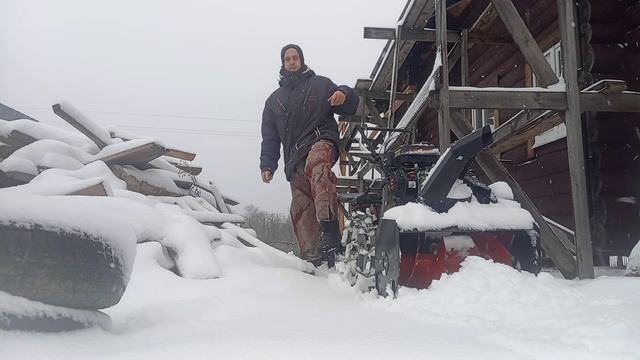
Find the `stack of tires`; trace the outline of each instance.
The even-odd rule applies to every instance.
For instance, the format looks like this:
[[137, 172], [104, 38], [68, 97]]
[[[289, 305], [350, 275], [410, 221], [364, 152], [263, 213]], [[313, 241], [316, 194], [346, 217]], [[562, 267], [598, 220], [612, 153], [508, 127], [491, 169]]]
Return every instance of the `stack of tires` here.
[[[115, 305], [123, 295], [129, 276], [115, 250], [107, 241], [94, 234], [59, 229], [32, 224], [0, 223], [0, 294], [13, 301], [0, 302], [0, 329], [40, 331], [66, 331], [95, 326], [109, 327], [111, 318], [98, 310]], [[25, 304], [32, 304], [32, 308], [25, 311]]]

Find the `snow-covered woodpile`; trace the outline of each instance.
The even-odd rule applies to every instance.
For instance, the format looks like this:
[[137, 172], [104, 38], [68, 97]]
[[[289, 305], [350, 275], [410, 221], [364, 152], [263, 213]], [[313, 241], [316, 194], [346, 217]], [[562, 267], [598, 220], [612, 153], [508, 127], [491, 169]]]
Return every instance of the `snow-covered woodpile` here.
[[[152, 138], [145, 138], [119, 130], [98, 125], [67, 103], [53, 105], [53, 111], [79, 132], [65, 130], [30, 119], [0, 120], [0, 244], [10, 250], [0, 252], [0, 257], [7, 256], [15, 249], [20, 253], [26, 240], [35, 244], [39, 232], [51, 230], [55, 233], [76, 234], [78, 238], [106, 243], [112, 258], [111, 268], [115, 264], [122, 269], [123, 290], [130, 277], [137, 243], [156, 241], [162, 244], [170, 268], [179, 275], [190, 278], [214, 278], [222, 276], [221, 259], [228, 250], [216, 252], [220, 245], [241, 249], [260, 248], [257, 254], [270, 264], [307, 271], [313, 269], [311, 265], [262, 243], [251, 229], [242, 228], [244, 219], [234, 207], [238, 203], [222, 193], [212, 181], [201, 178], [202, 167], [193, 162], [197, 154], [173, 148]], [[17, 281], [0, 270], [0, 291], [10, 291]], [[42, 247], [51, 246], [48, 239], [44, 235]], [[34, 262], [32, 271], [45, 271]], [[52, 305], [74, 307], [64, 301]], [[70, 270], [71, 277], [79, 271]], [[31, 300], [47, 301], [36, 297]]]

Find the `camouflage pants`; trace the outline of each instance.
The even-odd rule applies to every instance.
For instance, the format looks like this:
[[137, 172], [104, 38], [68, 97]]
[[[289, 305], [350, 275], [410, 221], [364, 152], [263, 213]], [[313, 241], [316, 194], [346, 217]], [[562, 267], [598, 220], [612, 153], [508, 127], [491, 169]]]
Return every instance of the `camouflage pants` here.
[[304, 168], [298, 165], [290, 181], [292, 196], [290, 212], [294, 232], [300, 248], [300, 254], [303, 259], [312, 260], [319, 258], [318, 248], [320, 244], [321, 234], [320, 221], [328, 221], [336, 218], [338, 211], [338, 204], [336, 190], [336, 175], [332, 172], [331, 167], [335, 158], [336, 150], [332, 142], [327, 140], [319, 140], [312, 147], [309, 153]]

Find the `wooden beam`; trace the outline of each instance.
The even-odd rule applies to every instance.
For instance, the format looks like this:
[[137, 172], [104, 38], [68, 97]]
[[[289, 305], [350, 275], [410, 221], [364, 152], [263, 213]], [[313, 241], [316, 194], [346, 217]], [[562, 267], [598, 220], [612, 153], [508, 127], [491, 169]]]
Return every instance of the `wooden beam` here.
[[[515, 180], [498, 160], [490, 150], [485, 150], [476, 156], [475, 160], [492, 182], [503, 181], [507, 183], [513, 191], [515, 200], [519, 202], [523, 208], [530, 212], [539, 227], [542, 246], [547, 254], [565, 277], [569, 279], [576, 277], [576, 264], [570, 250], [572, 244], [565, 244], [555, 233], [544, 219], [542, 215], [533, 203]], [[457, 137], [461, 138], [467, 134], [471, 133], [472, 129], [468, 120], [464, 119], [459, 111], [452, 110], [452, 130]]]
[[[367, 98], [372, 99], [388, 100], [390, 97], [390, 91], [377, 91], [371, 90], [361, 89], [356, 91], [356, 93]], [[412, 101], [415, 97], [415, 93], [410, 93], [396, 92], [396, 100], [408, 101]]]
[[491, 0], [501, 19], [525, 58], [540, 82], [545, 87], [557, 83], [559, 80], [544, 56], [537, 43], [517, 11], [511, 0]]
[[571, 178], [572, 199], [575, 222], [575, 227], [577, 270], [579, 278], [594, 278], [593, 257], [590, 222], [589, 205], [589, 189], [587, 185], [583, 137], [582, 121], [580, 107], [580, 92], [577, 79], [577, 53], [575, 37], [576, 20], [574, 14], [574, 2], [569, 0], [558, 0], [558, 14], [560, 27], [564, 74], [566, 84], [567, 108], [565, 112], [565, 121], [567, 129], [567, 144], [570, 174]]
[[201, 166], [197, 166], [193, 164], [188, 163], [185, 161], [178, 161], [171, 159], [167, 161], [180, 170], [192, 175], [198, 175], [202, 172], [203, 168]]
[[526, 88], [521, 91], [514, 91], [517, 89], [508, 89], [500, 90], [496, 87], [489, 90], [478, 88], [473, 89], [465, 87], [449, 87], [449, 97], [450, 107], [455, 108], [480, 109], [523, 109], [564, 110], [566, 107], [566, 99], [563, 92], [553, 91], [528, 91]]
[[[395, 122], [395, 103], [397, 90], [398, 76], [398, 72], [400, 65], [400, 43], [399, 39], [394, 41], [392, 70], [390, 90], [389, 109], [389, 113], [387, 121], [387, 127], [393, 127]], [[402, 24], [397, 25], [396, 33], [400, 33], [402, 30]]]
[[55, 114], [64, 120], [90, 139], [92, 141], [101, 149], [108, 145], [108, 141], [101, 136], [95, 130], [85, 126], [92, 122], [83, 116], [83, 115], [73, 108], [68, 104], [64, 104], [64, 110], [61, 104], [54, 104], [52, 107]]
[[461, 53], [461, 85], [466, 87], [469, 83], [469, 40], [468, 42], [469, 36], [469, 31], [466, 27], [462, 32]]
[[145, 164], [165, 154], [166, 150], [165, 148], [153, 142], [144, 144], [98, 159], [109, 165], [134, 165]]
[[579, 101], [582, 112], [588, 111], [621, 112], [640, 112], [640, 94], [633, 92], [611, 93], [604, 93], [590, 92], [581, 92], [579, 96]]
[[105, 182], [99, 182], [99, 183], [80, 190], [74, 192], [67, 195], [93, 196], [108, 196], [108, 194], [105, 188], [104, 183]]
[[140, 178], [126, 171], [126, 169], [119, 165], [109, 166], [114, 175], [125, 182], [128, 190], [140, 193], [144, 195], [159, 196], [171, 196], [173, 197], [184, 196], [184, 194], [179, 194], [158, 186], [151, 184]]
[[12, 130], [5, 136], [0, 134], [0, 142], [9, 145], [15, 149], [20, 148], [24, 146], [34, 142], [37, 140], [29, 135], [25, 134], [18, 130]]
[[627, 90], [627, 85], [625, 81], [622, 80], [604, 79], [593, 84], [582, 90], [583, 91], [592, 91], [600, 93], [619, 93]]
[[[435, 43], [437, 40], [437, 33], [436, 29], [403, 28], [400, 32], [400, 36], [401, 40], [406, 40], [426, 42], [431, 42]], [[395, 40], [396, 32], [394, 28], [364, 27], [364, 39], [376, 39]], [[496, 37], [478, 33], [471, 33], [469, 36], [468, 42], [473, 44], [496, 45], [513, 45], [511, 41]], [[461, 43], [461, 34], [455, 31], [449, 30], [446, 35], [448, 43]]]
[[498, 154], [512, 149], [519, 145], [524, 144], [536, 136], [560, 124], [564, 121], [562, 113], [547, 111], [538, 111], [526, 112], [522, 111], [494, 131], [494, 143], [492, 146], [493, 151]]
[[4, 143], [0, 143], [0, 160], [6, 159], [9, 155], [11, 155], [16, 149], [16, 148], [10, 145]]
[[171, 148], [167, 148], [165, 153], [164, 154], [164, 155], [175, 158], [189, 161], [193, 161], [195, 159], [196, 155], [196, 154], [176, 149]]
[[365, 105], [367, 109], [371, 112], [372, 117], [371, 122], [379, 126], [385, 126], [386, 122], [383, 120], [375, 106], [371, 101], [372, 100], [368, 98], [366, 99], [365, 100]]
[[449, 85], [449, 66], [446, 36], [447, 32], [447, 21], [446, 0], [436, 0], [436, 27], [438, 35], [437, 48], [441, 58], [441, 84], [439, 92], [438, 125], [438, 142], [440, 151], [443, 153], [451, 145], [450, 132]]
[[[567, 106], [565, 92], [555, 91], [536, 91], [529, 88], [493, 88], [489, 89], [485, 88], [453, 87], [449, 88], [449, 97], [450, 107], [455, 108], [482, 109], [503, 109], [552, 110], [564, 111]], [[580, 111], [640, 112], [640, 94], [633, 92], [609, 93], [602, 93], [591, 91], [584, 91], [579, 94]]]
[[12, 180], [16, 182], [16, 184], [24, 184], [29, 182], [35, 177], [34, 175], [18, 171], [12, 171], [2, 172], [0, 169], [0, 178], [3, 177]]

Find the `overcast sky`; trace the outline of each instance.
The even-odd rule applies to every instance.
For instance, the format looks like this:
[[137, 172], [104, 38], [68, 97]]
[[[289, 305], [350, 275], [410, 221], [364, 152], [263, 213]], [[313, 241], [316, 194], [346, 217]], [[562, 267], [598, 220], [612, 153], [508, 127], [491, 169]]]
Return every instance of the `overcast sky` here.
[[203, 178], [214, 180], [223, 192], [237, 199], [244, 205], [253, 204], [272, 211], [287, 212], [290, 201], [289, 186], [280, 167], [273, 182], [268, 185], [259, 181], [260, 120], [264, 101], [277, 86], [280, 47], [288, 43], [298, 43], [304, 51], [306, 63], [319, 74], [330, 77], [335, 83], [353, 86], [357, 78], [368, 78], [384, 45], [384, 40], [366, 40], [362, 38], [363, 26], [394, 26], [406, 0], [317, 0], [295, 1], [270, 0], [224, 1], [184, 0], [180, 1], [132, 0], [93, 1], [89, 0], [0, 0], [0, 101], [46, 123], [69, 127], [51, 112], [51, 105], [64, 98], [98, 123], [115, 125], [143, 136], [153, 136], [166, 144], [197, 153], [196, 162], [204, 167]]

